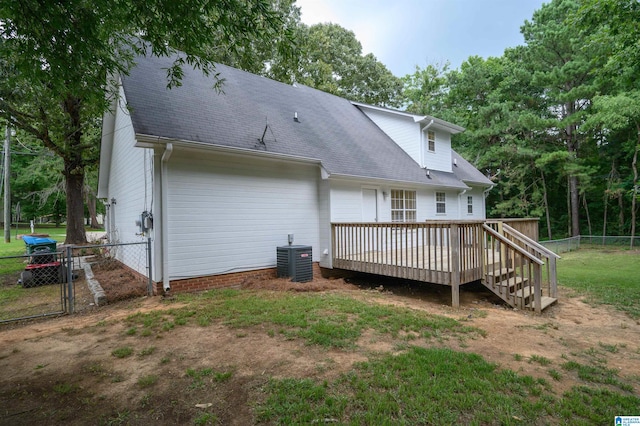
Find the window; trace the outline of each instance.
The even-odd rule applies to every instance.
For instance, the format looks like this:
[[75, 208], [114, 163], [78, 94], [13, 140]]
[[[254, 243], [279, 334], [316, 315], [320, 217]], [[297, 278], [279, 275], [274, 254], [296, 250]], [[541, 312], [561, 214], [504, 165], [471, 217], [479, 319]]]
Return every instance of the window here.
[[472, 196], [468, 196], [467, 199], [467, 213], [469, 214], [473, 214], [473, 198]]
[[435, 152], [435, 133], [436, 132], [428, 130], [430, 131], [427, 131], [427, 143], [428, 151], [431, 152]]
[[392, 222], [416, 222], [416, 191], [398, 190], [391, 189], [391, 212]]
[[443, 192], [436, 192], [436, 213], [438, 214], [442, 214], [446, 213], [446, 194]]

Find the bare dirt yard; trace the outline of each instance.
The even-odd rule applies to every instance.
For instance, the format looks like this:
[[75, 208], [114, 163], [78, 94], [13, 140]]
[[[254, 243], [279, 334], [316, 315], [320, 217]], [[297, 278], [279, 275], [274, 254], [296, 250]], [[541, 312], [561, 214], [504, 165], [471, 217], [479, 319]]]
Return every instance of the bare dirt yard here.
[[[81, 311], [75, 315], [21, 324], [0, 326], [0, 425], [40, 424], [207, 424], [206, 412], [215, 411], [215, 424], [245, 425], [256, 423], [254, 404], [261, 399], [262, 390], [269, 379], [290, 377], [332, 380], [351, 369], [354, 363], [366, 360], [372, 353], [395, 352], [397, 342], [390, 336], [364, 334], [354, 349], [327, 349], [272, 333], [264, 326], [231, 328], [218, 321], [206, 327], [190, 324], [170, 330], [162, 335], [145, 337], [131, 332], [125, 318], [138, 312], [152, 312], [176, 308], [178, 303], [168, 303], [160, 297], [139, 297], [99, 307], [91, 306], [91, 298], [82, 293], [77, 301]], [[565, 373], [556, 381], [549, 376], [549, 369], [559, 370], [567, 356], [601, 361], [624, 377], [635, 377], [633, 394], [640, 394], [637, 377], [640, 371], [640, 323], [623, 314], [602, 306], [593, 307], [561, 289], [560, 302], [540, 315], [505, 308], [490, 292], [478, 287], [462, 287], [460, 310], [449, 307], [449, 288], [388, 280], [377, 282], [316, 279], [303, 285], [282, 279], [248, 282], [243, 291], [309, 291], [338, 293], [373, 303], [399, 306], [453, 318], [486, 331], [485, 337], [423, 341], [415, 340], [412, 344], [426, 346], [444, 346], [461, 351], [477, 353], [502, 368], [548, 380], [557, 396], [579, 383], [578, 377]], [[234, 373], [229, 380], [206, 387], [198, 386], [197, 378], [186, 373], [207, 367]], [[132, 347], [133, 355], [120, 357], [113, 352], [122, 347]]]

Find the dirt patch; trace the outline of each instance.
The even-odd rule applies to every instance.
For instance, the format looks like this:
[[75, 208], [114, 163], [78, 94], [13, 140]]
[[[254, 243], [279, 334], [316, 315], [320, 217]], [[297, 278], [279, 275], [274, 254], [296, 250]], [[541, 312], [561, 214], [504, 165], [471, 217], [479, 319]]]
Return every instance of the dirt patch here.
[[148, 281], [136, 275], [131, 271], [123, 267], [121, 263], [113, 260], [106, 260], [92, 264], [92, 269], [95, 279], [98, 281], [105, 292], [109, 303], [118, 301], [147, 295], [147, 289]]
[[[264, 388], [271, 378], [308, 378], [331, 381], [373, 354], [394, 351], [398, 342], [391, 337], [367, 331], [358, 341], [358, 348], [353, 350], [326, 349], [288, 338], [263, 325], [238, 329], [218, 323], [205, 327], [184, 325], [159, 335], [142, 336], [121, 320], [137, 312], [151, 312], [176, 308], [175, 304], [167, 305], [158, 297], [139, 297], [108, 305], [84, 310], [82, 314], [43, 321], [0, 327], [0, 424], [66, 423], [71, 424], [191, 424], [208, 419], [217, 424], [244, 425], [256, 422], [253, 404], [264, 399]], [[637, 375], [640, 368], [639, 323], [605, 307], [593, 307], [561, 291], [559, 304], [539, 315], [508, 309], [481, 286], [462, 286], [461, 291], [461, 309], [451, 309], [449, 288], [397, 280], [354, 279], [350, 280], [317, 278], [309, 283], [294, 283], [286, 279], [248, 281], [242, 287], [247, 291], [307, 291], [341, 293], [374, 303], [394, 305], [454, 318], [485, 331], [487, 336], [436, 341], [413, 340], [412, 344], [427, 346], [446, 346], [457, 350], [479, 353], [489, 361], [523, 374], [546, 378], [557, 395], [582, 382], [560, 367], [569, 358], [588, 364], [596, 357], [609, 368], [616, 369], [621, 378]], [[226, 381], [215, 380], [212, 374], [195, 379], [198, 373], [208, 369], [221, 374], [232, 373]], [[113, 356], [114, 349], [130, 347], [133, 354], [124, 358]], [[550, 370], [560, 371], [563, 377], [556, 381], [550, 377]], [[109, 270], [120, 280], [129, 279]], [[635, 379], [635, 394], [640, 391]]]

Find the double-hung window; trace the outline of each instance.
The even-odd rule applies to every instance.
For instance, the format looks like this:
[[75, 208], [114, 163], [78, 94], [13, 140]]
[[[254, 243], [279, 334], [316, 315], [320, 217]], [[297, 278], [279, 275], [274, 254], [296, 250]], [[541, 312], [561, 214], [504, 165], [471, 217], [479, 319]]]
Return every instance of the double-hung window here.
[[445, 214], [446, 212], [446, 193], [444, 192], [436, 192], [436, 213], [439, 214]]
[[427, 148], [429, 152], [435, 152], [435, 144], [436, 140], [435, 133], [434, 131], [428, 130], [427, 133]]
[[391, 212], [392, 222], [416, 222], [416, 191], [403, 190], [391, 189]]
[[467, 213], [469, 214], [473, 214], [473, 196], [468, 196], [467, 199]]

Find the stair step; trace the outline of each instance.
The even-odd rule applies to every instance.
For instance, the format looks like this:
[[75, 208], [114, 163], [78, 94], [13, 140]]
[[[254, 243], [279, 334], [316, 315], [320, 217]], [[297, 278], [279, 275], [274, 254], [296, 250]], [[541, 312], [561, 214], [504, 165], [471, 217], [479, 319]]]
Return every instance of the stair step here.
[[532, 286], [525, 286], [515, 292], [515, 296], [521, 298], [528, 299], [528, 298], [533, 296], [534, 290]]
[[[557, 298], [556, 298], [545, 296], [542, 297], [541, 306], [541, 310], [543, 310], [557, 302]], [[535, 310], [537, 306], [537, 305], [534, 300], [533, 302], [526, 304], [526, 307], [530, 309]]]
[[515, 271], [510, 268], [500, 268], [502, 269], [497, 269], [487, 272], [487, 281], [494, 285], [500, 285], [500, 282], [508, 279], [514, 276]]
[[487, 272], [487, 276], [497, 277], [505, 275], [510, 275], [515, 271], [511, 268], [505, 268], [491, 270]]
[[519, 276], [511, 277], [500, 282], [496, 285], [503, 287], [507, 287], [509, 289], [509, 293], [513, 293], [513, 292], [522, 288], [522, 285], [527, 283], [529, 279]]

